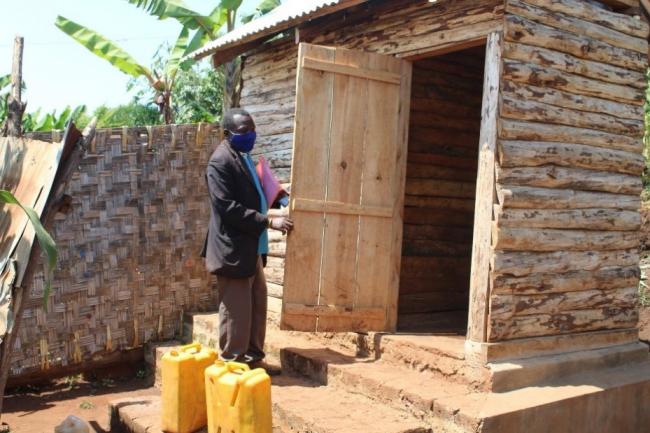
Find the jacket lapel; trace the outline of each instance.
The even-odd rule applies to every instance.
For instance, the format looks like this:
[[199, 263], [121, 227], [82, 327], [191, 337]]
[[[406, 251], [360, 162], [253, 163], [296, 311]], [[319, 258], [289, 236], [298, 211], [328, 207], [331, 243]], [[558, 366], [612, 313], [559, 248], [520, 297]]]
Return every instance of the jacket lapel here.
[[246, 178], [250, 181], [253, 186], [255, 186], [255, 183], [249, 170], [243, 160], [243, 157], [231, 147], [227, 141], [225, 141], [224, 144], [227, 148], [238, 165], [241, 171], [245, 174]]

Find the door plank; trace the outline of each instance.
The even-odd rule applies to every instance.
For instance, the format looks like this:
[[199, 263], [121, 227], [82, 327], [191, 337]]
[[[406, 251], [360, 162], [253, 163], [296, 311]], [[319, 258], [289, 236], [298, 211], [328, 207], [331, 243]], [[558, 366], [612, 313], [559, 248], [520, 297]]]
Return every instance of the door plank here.
[[356, 305], [386, 305], [387, 311], [383, 328], [392, 331], [396, 330], [397, 312], [397, 294], [399, 285], [402, 225], [401, 213], [403, 208], [407, 139], [404, 130], [408, 130], [408, 114], [410, 110], [410, 63], [386, 57], [372, 57], [371, 67], [385, 69], [402, 76], [402, 83], [400, 87], [386, 86], [376, 82], [369, 82], [368, 102], [371, 109], [368, 113], [366, 131], [364, 142], [364, 167], [361, 203], [364, 206], [376, 206], [394, 209], [392, 219], [384, 219], [362, 215], [360, 223], [358, 269], [358, 291]]
[[346, 75], [398, 85], [400, 84], [401, 76], [398, 74], [368, 69], [358, 66], [342, 64], [338, 61], [336, 63], [326, 62], [311, 58], [305, 58], [304, 57], [302, 67], [327, 72], [333, 72], [340, 75]]
[[[368, 101], [368, 79], [338, 73], [334, 77], [334, 84], [328, 178], [327, 183], [327, 200], [359, 205], [361, 197], [361, 186], [364, 132], [366, 127], [366, 114], [369, 110]], [[347, 215], [326, 213], [319, 305], [334, 305], [353, 308], [357, 283], [357, 256], [359, 228], [359, 217], [355, 215]], [[335, 64], [347, 67], [362, 69], [367, 66], [367, 55], [360, 53], [337, 49], [335, 56]], [[318, 331], [336, 330], [343, 326], [338, 317], [320, 316], [318, 323]]]
[[[327, 169], [327, 154], [329, 146], [329, 130], [332, 100], [333, 78], [332, 74], [322, 74], [314, 70], [304, 69], [298, 71], [297, 84], [301, 89], [296, 102], [296, 111], [303, 114], [296, 117], [294, 132], [294, 143], [322, 143], [323, 145], [310, 148], [303, 146], [294, 146], [292, 166], [292, 196], [320, 200], [325, 200], [325, 184]], [[297, 228], [289, 236], [285, 265], [285, 288], [283, 301], [287, 303], [316, 304], [318, 299], [324, 214], [295, 212], [292, 204], [291, 215]], [[281, 325], [283, 329], [316, 329], [316, 317], [308, 317], [283, 311]], [[334, 49], [315, 47], [306, 44], [300, 46], [299, 56], [308, 54], [313, 58], [319, 58], [330, 61], [334, 59]], [[300, 179], [311, 179], [307, 183]]]
[[371, 216], [387, 218], [392, 218], [393, 214], [393, 208], [391, 207], [369, 206], [332, 201], [311, 200], [307, 199], [296, 198], [295, 202], [295, 209], [304, 212], [314, 212], [338, 214]]
[[[292, 185], [291, 214], [295, 221], [295, 228], [287, 240], [282, 328], [309, 331], [381, 331], [394, 330], [396, 325], [402, 231], [402, 210], [404, 195], [411, 71], [410, 63], [393, 57], [338, 48], [332, 49], [301, 44], [299, 52], [296, 116]], [[327, 70], [305, 67], [304, 57], [337, 66]], [[398, 75], [400, 85], [372, 78]], [[346, 73], [351, 71], [373, 71], [373, 76]]]

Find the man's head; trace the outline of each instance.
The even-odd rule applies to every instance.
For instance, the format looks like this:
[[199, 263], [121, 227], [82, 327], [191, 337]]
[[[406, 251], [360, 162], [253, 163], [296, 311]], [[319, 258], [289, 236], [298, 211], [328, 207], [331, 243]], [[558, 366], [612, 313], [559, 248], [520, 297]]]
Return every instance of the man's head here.
[[255, 125], [251, 115], [246, 111], [242, 109], [230, 109], [223, 115], [222, 126], [225, 135], [231, 147], [236, 151], [246, 153], [250, 152], [254, 147], [256, 138]]
[[234, 134], [244, 134], [255, 130], [255, 124], [250, 114], [246, 110], [239, 108], [235, 108], [227, 111], [224, 115], [222, 121], [222, 126], [225, 136], [229, 138]]

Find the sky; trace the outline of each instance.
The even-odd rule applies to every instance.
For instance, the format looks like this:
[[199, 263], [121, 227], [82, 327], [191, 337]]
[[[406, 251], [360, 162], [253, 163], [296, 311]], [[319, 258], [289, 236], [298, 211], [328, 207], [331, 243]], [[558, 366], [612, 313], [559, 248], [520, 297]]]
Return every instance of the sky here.
[[[128, 102], [132, 96], [125, 90], [129, 77], [92, 53], [55, 27], [54, 20], [60, 15], [97, 31], [117, 43], [140, 63], [149, 66], [151, 58], [160, 44], [167, 41], [173, 44], [182, 28], [175, 20], [158, 20], [124, 0], [0, 0], [0, 76], [11, 73], [14, 36], [19, 35], [25, 38], [23, 65], [23, 78], [27, 86], [22, 99], [27, 101], [27, 111], [31, 112], [40, 107], [46, 112], [56, 109], [60, 112], [66, 105], [85, 105], [91, 110], [102, 104], [112, 106]], [[191, 9], [207, 14], [215, 5], [217, 0], [184, 0]], [[252, 11], [260, 0], [244, 0], [241, 12]]]

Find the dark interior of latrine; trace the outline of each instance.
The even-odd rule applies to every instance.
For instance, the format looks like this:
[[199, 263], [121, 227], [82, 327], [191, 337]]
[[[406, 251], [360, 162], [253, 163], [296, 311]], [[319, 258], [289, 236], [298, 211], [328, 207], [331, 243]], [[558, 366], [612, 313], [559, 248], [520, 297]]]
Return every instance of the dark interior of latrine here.
[[485, 56], [485, 46], [480, 46], [414, 62], [412, 87], [403, 237], [402, 264], [400, 279], [398, 330], [458, 334], [466, 334], [473, 227]]

